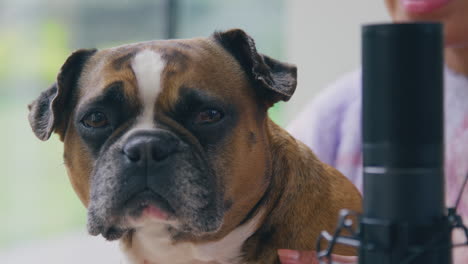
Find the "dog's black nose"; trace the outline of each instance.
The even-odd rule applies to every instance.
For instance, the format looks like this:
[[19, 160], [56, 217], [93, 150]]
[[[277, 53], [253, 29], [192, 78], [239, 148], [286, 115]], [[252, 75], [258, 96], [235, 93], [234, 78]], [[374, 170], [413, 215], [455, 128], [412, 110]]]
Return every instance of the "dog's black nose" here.
[[157, 162], [163, 160], [176, 151], [180, 141], [171, 132], [159, 129], [154, 131], [142, 131], [132, 134], [127, 140], [123, 148], [123, 153], [129, 161], [136, 163], [143, 162]]

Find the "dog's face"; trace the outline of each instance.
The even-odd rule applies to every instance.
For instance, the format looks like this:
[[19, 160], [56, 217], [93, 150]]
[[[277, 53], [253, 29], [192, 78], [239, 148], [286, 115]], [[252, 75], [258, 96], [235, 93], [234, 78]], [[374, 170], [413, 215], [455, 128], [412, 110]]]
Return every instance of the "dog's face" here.
[[118, 239], [125, 231], [162, 223], [169, 225], [175, 234], [190, 234], [196, 236], [229, 232], [245, 219], [262, 197], [269, 184], [270, 158], [266, 126], [267, 108], [277, 101], [290, 99], [296, 85], [296, 70], [294, 66], [284, 64], [257, 53], [252, 39], [239, 29], [215, 34], [211, 38], [146, 42], [102, 50], [81, 50], [72, 54], [65, 63], [54, 86], [42, 94], [30, 107], [30, 121], [34, 131], [39, 138], [46, 140], [54, 130], [64, 142], [64, 158], [70, 179], [79, 197], [88, 208], [88, 228], [91, 234], [100, 234], [109, 239]]

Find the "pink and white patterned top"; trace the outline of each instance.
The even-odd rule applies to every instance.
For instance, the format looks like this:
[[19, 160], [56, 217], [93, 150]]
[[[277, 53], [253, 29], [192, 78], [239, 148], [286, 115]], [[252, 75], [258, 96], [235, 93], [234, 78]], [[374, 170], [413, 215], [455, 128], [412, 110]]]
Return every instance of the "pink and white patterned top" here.
[[[336, 168], [352, 181], [362, 193], [363, 174], [362, 169], [361, 134], [361, 71], [354, 71], [333, 83], [313, 100], [305, 109], [288, 127], [288, 131], [294, 136], [309, 146], [322, 161]], [[456, 198], [465, 177], [468, 172], [468, 76], [459, 75], [446, 68], [444, 72], [445, 84], [444, 100], [445, 118], [445, 160], [446, 194], [446, 205], [451, 208], [455, 203]], [[468, 263], [468, 247], [454, 249], [454, 263]], [[458, 209], [464, 220], [465, 224], [468, 224], [468, 190], [465, 191]], [[461, 233], [456, 233], [454, 239], [461, 242]]]

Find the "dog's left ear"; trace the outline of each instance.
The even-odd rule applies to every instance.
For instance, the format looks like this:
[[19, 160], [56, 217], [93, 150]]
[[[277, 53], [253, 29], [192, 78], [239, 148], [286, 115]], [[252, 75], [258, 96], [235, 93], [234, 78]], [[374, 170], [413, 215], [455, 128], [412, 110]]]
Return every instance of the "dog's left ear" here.
[[57, 81], [47, 90], [41, 93], [39, 97], [28, 106], [30, 112], [28, 118], [33, 131], [38, 138], [44, 141], [49, 139], [52, 132], [57, 132], [60, 136], [61, 140], [63, 140], [67, 124], [67, 120], [69, 116], [69, 111], [72, 95], [83, 66], [87, 59], [95, 53], [96, 49], [82, 49], [74, 52], [70, 55], [62, 67], [57, 77]]
[[214, 33], [213, 38], [219, 43], [238, 61], [248, 76], [253, 82], [257, 89], [257, 94], [262, 99], [266, 99], [267, 106], [271, 106], [279, 100], [288, 101], [293, 94], [297, 84], [297, 69], [295, 65], [284, 63], [257, 52], [255, 45], [254, 40], [242, 30], [238, 29], [233, 29], [228, 31]]

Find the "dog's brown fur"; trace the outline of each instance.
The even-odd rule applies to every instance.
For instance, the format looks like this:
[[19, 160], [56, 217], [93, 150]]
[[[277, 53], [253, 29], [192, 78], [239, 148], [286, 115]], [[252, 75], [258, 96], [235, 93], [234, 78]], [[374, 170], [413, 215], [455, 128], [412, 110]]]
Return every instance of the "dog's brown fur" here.
[[[309, 148], [301, 142], [296, 140], [285, 131], [272, 122], [268, 122], [269, 139], [271, 146], [273, 173], [270, 192], [273, 194], [264, 202], [268, 212], [260, 228], [247, 242], [244, 247], [248, 259], [254, 263], [275, 263], [276, 257], [276, 249], [281, 248], [304, 250], [315, 249], [317, 237], [322, 230], [333, 232], [336, 227], [339, 210], [345, 208], [359, 212], [361, 208], [360, 195], [354, 185], [335, 169], [319, 161]], [[339, 246], [335, 252], [339, 254], [350, 255], [357, 254], [353, 249]]]

